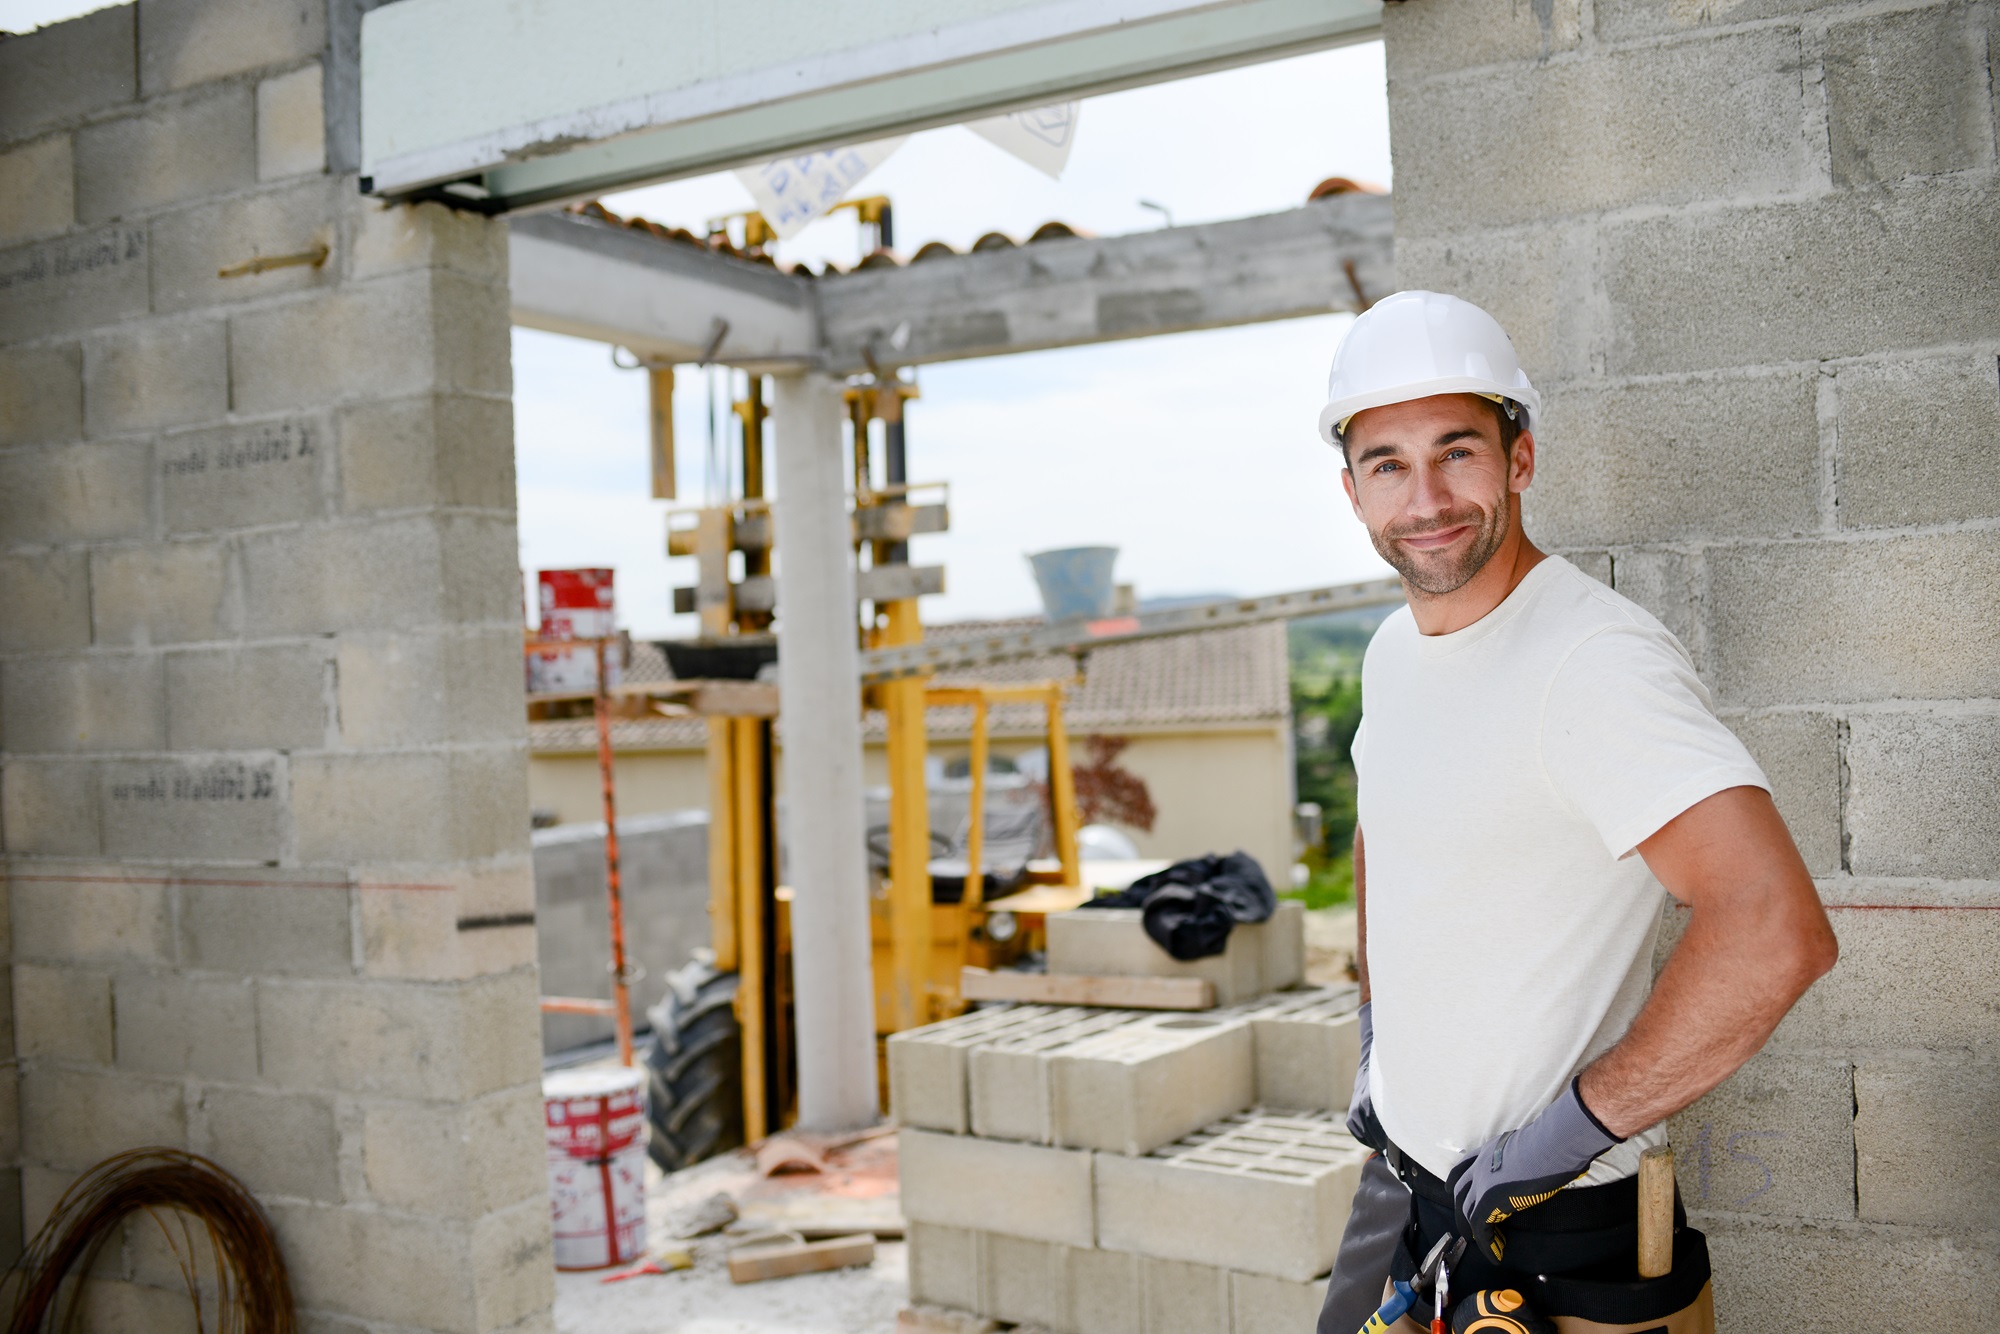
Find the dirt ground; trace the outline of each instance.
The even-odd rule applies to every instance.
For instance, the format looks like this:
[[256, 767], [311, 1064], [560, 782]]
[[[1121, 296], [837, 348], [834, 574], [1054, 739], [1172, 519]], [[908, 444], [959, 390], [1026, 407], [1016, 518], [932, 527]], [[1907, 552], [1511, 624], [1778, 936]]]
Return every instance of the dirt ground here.
[[1352, 905], [1310, 912], [1306, 916], [1307, 981], [1321, 985], [1341, 985], [1358, 980], [1354, 965], [1357, 942], [1357, 920], [1355, 910]]

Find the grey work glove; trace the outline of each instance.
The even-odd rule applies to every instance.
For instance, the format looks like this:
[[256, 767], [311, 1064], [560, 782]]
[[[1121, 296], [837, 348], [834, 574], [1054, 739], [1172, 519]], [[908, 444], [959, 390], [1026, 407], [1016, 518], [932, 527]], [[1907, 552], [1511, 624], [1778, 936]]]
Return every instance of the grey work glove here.
[[1375, 1113], [1369, 1091], [1369, 1072], [1372, 1049], [1372, 1027], [1371, 1002], [1363, 1002], [1358, 1011], [1360, 1034], [1360, 1058], [1346, 1123], [1347, 1130], [1358, 1141], [1378, 1151], [1386, 1151], [1388, 1139]]
[[1518, 1212], [1543, 1202], [1587, 1171], [1597, 1157], [1623, 1140], [1609, 1132], [1582, 1103], [1576, 1078], [1562, 1094], [1523, 1128], [1502, 1134], [1459, 1163], [1448, 1177], [1460, 1218], [1475, 1246], [1496, 1264], [1503, 1259], [1505, 1239], [1499, 1225]]

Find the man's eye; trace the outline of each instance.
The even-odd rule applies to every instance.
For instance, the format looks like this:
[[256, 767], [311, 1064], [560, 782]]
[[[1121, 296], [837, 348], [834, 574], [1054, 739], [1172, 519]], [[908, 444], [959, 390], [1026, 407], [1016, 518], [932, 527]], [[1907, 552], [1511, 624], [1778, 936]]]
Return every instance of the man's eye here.
[[1386, 473], [1390, 471], [1400, 469], [1401, 464], [1394, 462], [1383, 462], [1377, 466], [1375, 471], [1379, 475]]
[[1455, 458], [1466, 457], [1470, 457], [1472, 452], [1467, 449], [1460, 448], [1449, 451], [1445, 457], [1447, 460]]

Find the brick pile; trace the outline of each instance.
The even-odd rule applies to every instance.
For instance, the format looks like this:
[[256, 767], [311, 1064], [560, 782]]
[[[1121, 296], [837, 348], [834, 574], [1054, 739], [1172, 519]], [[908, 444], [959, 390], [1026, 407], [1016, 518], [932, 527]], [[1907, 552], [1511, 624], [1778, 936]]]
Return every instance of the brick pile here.
[[901, 1131], [902, 1205], [908, 1221], [911, 1302], [1054, 1334], [1268, 1334], [1312, 1327], [1366, 1153], [1341, 1127], [1358, 1057], [1357, 989], [1303, 986], [1303, 912], [1289, 903], [1268, 923], [1235, 929], [1223, 954], [1187, 963], [1174, 961], [1144, 935], [1136, 911], [1094, 910], [1049, 919], [1051, 971], [1114, 975], [1208, 977], [1224, 1003], [1197, 1013], [1022, 1004], [992, 1007], [898, 1035], [889, 1041], [891, 1098]]

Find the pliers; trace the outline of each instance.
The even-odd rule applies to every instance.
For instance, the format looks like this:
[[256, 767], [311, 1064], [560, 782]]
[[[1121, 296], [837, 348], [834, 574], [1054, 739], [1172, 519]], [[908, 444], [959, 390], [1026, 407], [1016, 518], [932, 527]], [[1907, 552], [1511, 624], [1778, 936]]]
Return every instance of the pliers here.
[[1433, 1323], [1433, 1332], [1439, 1327], [1449, 1282], [1449, 1268], [1458, 1263], [1467, 1247], [1467, 1239], [1447, 1234], [1434, 1245], [1410, 1281], [1394, 1281], [1392, 1294], [1361, 1329], [1358, 1334], [1383, 1334], [1425, 1295], [1436, 1291], [1437, 1317]]

